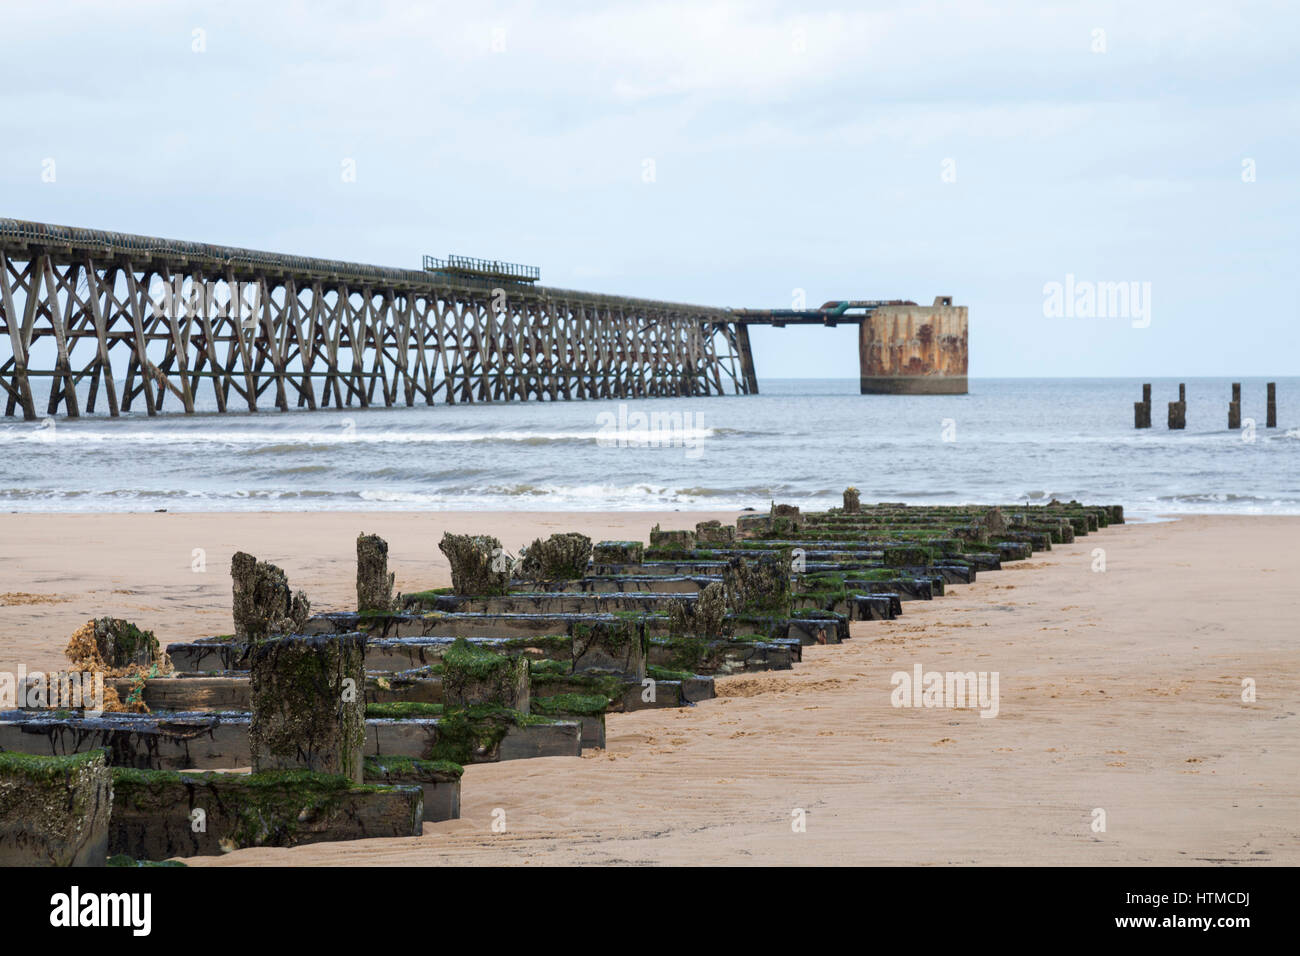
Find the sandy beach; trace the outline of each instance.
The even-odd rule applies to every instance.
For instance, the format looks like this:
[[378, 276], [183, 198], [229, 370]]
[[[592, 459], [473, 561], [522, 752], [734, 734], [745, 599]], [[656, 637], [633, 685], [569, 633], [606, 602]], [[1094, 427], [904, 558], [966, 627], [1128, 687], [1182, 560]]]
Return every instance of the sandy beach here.
[[[720, 679], [719, 698], [691, 708], [609, 715], [607, 751], [467, 767], [461, 820], [425, 825], [423, 838], [246, 850], [191, 865], [576, 864], [1296, 864], [1300, 859], [1300, 739], [1295, 724], [1300, 697], [1298, 517], [1200, 517], [1110, 528], [993, 572], [932, 602], [909, 602], [897, 621], [856, 623], [846, 645], [808, 648], [795, 670]], [[645, 538], [652, 524], [686, 528], [708, 517], [734, 521], [735, 513], [595, 513], [5, 515], [0, 527], [0, 669], [57, 667], [71, 630], [91, 615], [126, 615], [168, 642], [230, 631], [229, 557], [239, 547], [279, 564], [322, 610], [353, 603], [354, 539], [363, 529], [388, 539], [399, 590], [445, 585], [449, 572], [436, 543], [443, 530], [492, 532], [513, 550], [540, 534], [576, 529], [597, 538]], [[920, 663], [928, 670], [995, 671], [1000, 675], [1000, 714], [990, 720], [973, 711], [891, 707], [891, 675]], [[1257, 701], [1241, 701], [1245, 677], [1257, 682]], [[1094, 548], [1105, 548], [1106, 572], [1093, 572]], [[206, 571], [192, 571], [195, 548], [204, 549]], [[806, 832], [791, 829], [796, 810], [806, 812]], [[506, 833], [491, 829], [497, 809], [505, 811]], [[1106, 832], [1091, 829], [1097, 809], [1105, 811]]]
[[534, 539], [563, 531], [583, 532], [594, 539], [647, 539], [651, 526], [688, 529], [704, 519], [734, 521], [736, 512], [661, 512], [297, 513], [142, 513], [79, 515], [12, 514], [0, 516], [0, 670], [14, 670], [20, 660], [30, 669], [61, 667], [66, 637], [89, 618], [108, 615], [126, 618], [154, 631], [163, 644], [232, 632], [230, 558], [239, 549], [284, 568], [292, 588], [304, 590], [318, 611], [355, 609], [355, 538], [360, 532], [378, 534], [389, 542], [396, 590], [409, 592], [450, 585], [450, 569], [437, 544], [445, 532], [495, 535], [512, 555]]

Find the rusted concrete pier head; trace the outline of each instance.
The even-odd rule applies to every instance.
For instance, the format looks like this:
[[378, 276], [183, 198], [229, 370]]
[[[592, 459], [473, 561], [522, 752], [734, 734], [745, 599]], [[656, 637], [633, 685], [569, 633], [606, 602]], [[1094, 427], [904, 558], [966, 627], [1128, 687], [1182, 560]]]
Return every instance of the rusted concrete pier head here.
[[938, 296], [929, 307], [910, 304], [879, 306], [859, 322], [860, 394], [967, 394], [968, 340], [968, 306], [953, 306], [951, 296]]

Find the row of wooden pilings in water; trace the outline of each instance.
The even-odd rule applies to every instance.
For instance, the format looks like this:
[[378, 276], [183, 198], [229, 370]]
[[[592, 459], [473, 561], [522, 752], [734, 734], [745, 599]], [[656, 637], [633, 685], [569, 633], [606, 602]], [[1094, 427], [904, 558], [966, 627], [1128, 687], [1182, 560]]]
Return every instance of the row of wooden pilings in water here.
[[[1168, 428], [1172, 430], [1183, 430], [1186, 424], [1186, 386], [1180, 382], [1178, 401], [1168, 403]], [[1143, 384], [1143, 400], [1134, 404], [1135, 428], [1151, 428], [1152, 385]], [[1232, 383], [1232, 395], [1228, 408], [1228, 429], [1233, 430], [1241, 429], [1241, 383]], [[1266, 428], [1277, 428], [1276, 383], [1268, 382], [1267, 387]]]

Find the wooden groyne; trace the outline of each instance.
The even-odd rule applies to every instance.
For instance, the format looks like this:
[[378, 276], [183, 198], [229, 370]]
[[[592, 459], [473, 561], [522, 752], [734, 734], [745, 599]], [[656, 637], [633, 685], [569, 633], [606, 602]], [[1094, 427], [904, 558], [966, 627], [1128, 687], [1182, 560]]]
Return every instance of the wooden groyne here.
[[[166, 646], [125, 622], [91, 622], [95, 656], [127, 668], [111, 681], [117, 697], [138, 712], [96, 714], [54, 705], [0, 713], [1, 774], [23, 774], [24, 761], [68, 761], [103, 754], [85, 773], [86, 794], [112, 783], [113, 816], [82, 821], [103, 830], [100, 851], [144, 858], [224, 852], [235, 847], [420, 834], [422, 824], [458, 816], [462, 767], [468, 763], [578, 754], [604, 745], [607, 715], [649, 707], [690, 706], [713, 697], [715, 676], [798, 667], [804, 646], [843, 643], [857, 627], [900, 616], [910, 601], [933, 600], [1005, 565], [1123, 521], [1123, 508], [1058, 502], [1030, 507], [863, 505], [849, 488], [842, 508], [816, 514], [785, 505], [740, 517], [734, 525], [703, 521], [692, 531], [650, 530], [648, 546], [638, 541], [595, 542], [574, 533], [536, 540], [517, 558], [492, 537], [446, 535], [441, 546], [452, 562], [454, 587], [394, 594], [387, 543], [370, 534], [357, 538], [357, 611], [315, 613], [278, 568], [247, 555], [232, 563], [237, 633]], [[54, 860], [87, 859], [82, 842], [66, 846], [67, 816], [31, 821], [12, 809], [0, 819], [0, 861], [10, 834], [44, 828]], [[66, 795], [67, 814], [91, 813], [79, 791]], [[206, 812], [207, 830], [191, 828], [194, 810]], [[207, 773], [251, 766], [250, 776]]]

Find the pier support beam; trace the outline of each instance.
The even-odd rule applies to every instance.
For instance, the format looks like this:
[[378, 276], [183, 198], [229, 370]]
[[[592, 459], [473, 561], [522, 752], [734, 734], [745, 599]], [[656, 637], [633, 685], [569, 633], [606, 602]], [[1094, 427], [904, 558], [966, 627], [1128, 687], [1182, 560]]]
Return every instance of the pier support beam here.
[[1228, 415], [1228, 428], [1231, 430], [1239, 430], [1241, 427], [1241, 387], [1240, 383], [1232, 383], [1232, 397], [1229, 404]]
[[1267, 395], [1266, 428], [1277, 428], [1276, 393], [1276, 383], [1271, 382], [1267, 384]]
[[758, 394], [758, 387], [747, 325], [741, 323], [736, 325], [736, 347], [741, 369], [741, 374], [745, 387], [746, 394]]
[[[22, 277], [10, 259], [0, 249], [0, 308], [9, 337], [12, 354], [9, 362], [4, 364], [9, 368], [7, 383], [4, 367], [0, 367], [0, 386], [7, 392], [6, 415], [13, 415], [16, 407], [21, 406], [24, 420], [31, 421], [36, 419], [35, 405], [31, 392], [27, 366], [29, 336], [26, 331], [32, 325], [26, 316], [20, 319], [11, 287], [11, 279], [21, 285]], [[33, 308], [37, 297], [34, 291], [29, 291], [25, 301], [31, 303]], [[34, 276], [34, 263], [29, 263], [27, 271]], [[35, 285], [35, 278], [30, 281]]]

